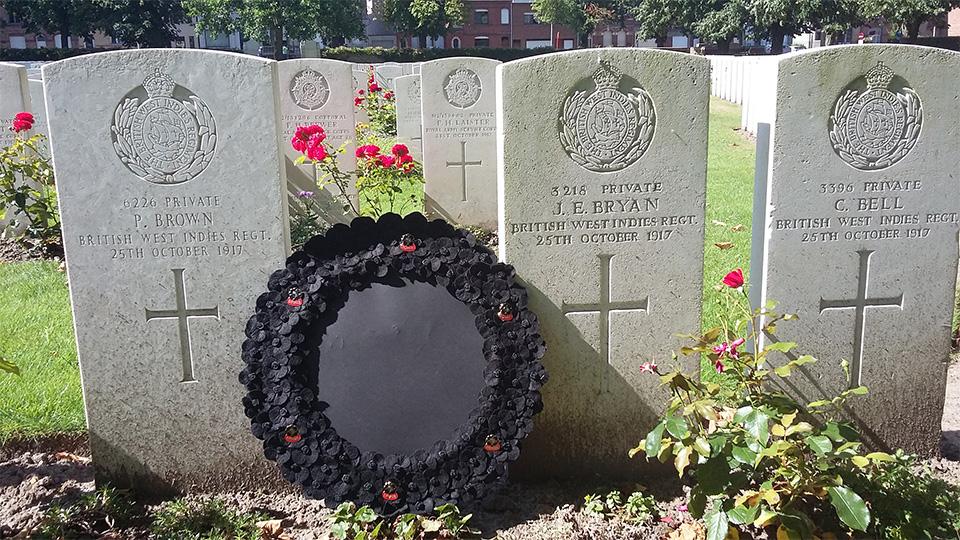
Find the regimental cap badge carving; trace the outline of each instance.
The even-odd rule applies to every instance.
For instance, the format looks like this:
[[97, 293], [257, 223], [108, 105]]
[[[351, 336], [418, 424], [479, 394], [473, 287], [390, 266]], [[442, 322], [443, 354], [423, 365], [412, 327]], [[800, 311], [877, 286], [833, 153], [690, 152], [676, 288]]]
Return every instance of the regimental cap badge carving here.
[[444, 84], [444, 90], [446, 98], [450, 104], [457, 108], [464, 109], [471, 107], [478, 102], [482, 94], [482, 84], [480, 78], [475, 71], [467, 68], [458, 68], [447, 75]]
[[212, 160], [217, 142], [216, 123], [207, 105], [195, 95], [189, 95], [184, 101], [175, 97], [178, 87], [174, 79], [158, 69], [144, 79], [141, 86], [133, 90], [116, 108], [111, 129], [114, 148], [118, 156], [127, 169], [142, 179], [155, 184], [176, 184], [186, 182], [200, 175]]
[[[587, 170], [594, 172], [613, 172], [625, 169], [640, 159], [649, 147], [655, 131], [656, 115], [652, 99], [642, 87], [632, 87], [625, 92], [620, 89], [625, 80], [622, 72], [606, 60], [601, 60], [592, 77], [593, 92], [572, 89], [564, 101], [559, 120], [559, 141], [571, 159]], [[590, 79], [586, 79], [577, 86], [591, 85]]]
[[[853, 81], [838, 99], [830, 119], [829, 137], [836, 154], [853, 168], [866, 171], [882, 170], [892, 166], [907, 156], [916, 145], [922, 128], [923, 116], [922, 102], [916, 92], [906, 85], [895, 92], [892, 88], [896, 75], [893, 70], [880, 61], [861, 78], [866, 84], [866, 90], [857, 89], [858, 80]], [[861, 81], [858, 88], [864, 88]]]
[[310, 69], [305, 69], [296, 74], [291, 81], [290, 90], [290, 94], [294, 102], [301, 108], [305, 110], [316, 110], [322, 108], [327, 102], [330, 96], [330, 86], [327, 80], [320, 72]]

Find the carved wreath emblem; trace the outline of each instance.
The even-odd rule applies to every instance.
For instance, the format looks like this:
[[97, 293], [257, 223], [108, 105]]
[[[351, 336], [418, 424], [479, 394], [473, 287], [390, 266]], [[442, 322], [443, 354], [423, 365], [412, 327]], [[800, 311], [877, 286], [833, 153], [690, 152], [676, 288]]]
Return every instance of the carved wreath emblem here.
[[641, 87], [630, 88], [625, 94], [620, 88], [623, 77], [621, 72], [607, 61], [602, 61], [592, 77], [596, 88], [591, 92], [574, 90], [565, 98], [560, 117], [559, 140], [571, 159], [589, 171], [598, 172], [612, 172], [625, 169], [637, 161], [648, 149], [655, 131], [656, 115], [651, 96]]
[[867, 86], [866, 90], [847, 89], [838, 100], [830, 120], [830, 140], [838, 156], [854, 168], [869, 171], [885, 169], [900, 161], [914, 148], [922, 128], [923, 114], [921, 100], [914, 90], [904, 86], [897, 94], [889, 88], [895, 76], [893, 71], [879, 61], [877, 65], [864, 75]]
[[320, 73], [311, 69], [306, 69], [296, 74], [291, 81], [290, 94], [294, 101], [300, 108], [311, 111], [316, 110], [324, 106], [328, 101], [330, 94], [330, 87], [325, 77]]
[[475, 104], [479, 100], [482, 93], [482, 84], [478, 75], [472, 70], [465, 68], [458, 68], [450, 73], [446, 78], [444, 85], [444, 89], [446, 97], [449, 103], [455, 107], [462, 109], [467, 108]]
[[119, 158], [129, 170], [142, 179], [155, 184], [176, 184], [188, 181], [202, 173], [212, 160], [217, 140], [215, 121], [207, 105], [196, 96], [190, 94], [189, 101], [176, 99], [174, 93], [177, 86], [173, 79], [157, 69], [155, 73], [146, 78], [141, 87], [149, 97], [140, 104], [140, 97], [130, 97], [123, 100], [115, 111], [112, 128], [114, 148]]

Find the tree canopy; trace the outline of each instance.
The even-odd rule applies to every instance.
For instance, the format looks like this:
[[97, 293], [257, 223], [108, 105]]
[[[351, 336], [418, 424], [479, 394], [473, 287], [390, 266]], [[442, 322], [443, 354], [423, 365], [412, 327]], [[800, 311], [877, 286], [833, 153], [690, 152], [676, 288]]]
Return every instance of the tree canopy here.
[[419, 37], [419, 47], [425, 47], [426, 38], [431, 37], [435, 39], [445, 34], [452, 28], [464, 24], [466, 11], [463, 0], [384, 0], [381, 16], [395, 27], [399, 33]]
[[960, 1], [954, 0], [860, 0], [863, 16], [867, 19], [881, 19], [899, 29], [904, 29], [909, 38], [916, 38], [923, 23], [935, 18], [942, 16], [952, 8], [960, 6]]
[[534, 0], [532, 6], [537, 20], [547, 23], [563, 25], [571, 29], [578, 35], [581, 46], [586, 46], [589, 34], [600, 24], [607, 23], [623, 22], [629, 10], [627, 0]]
[[145, 47], [168, 47], [172, 41], [179, 37], [177, 25], [188, 20], [184, 9], [180, 0], [95, 0], [100, 14], [98, 24], [105, 32], [124, 44]]
[[311, 39], [318, 35], [331, 44], [342, 44], [345, 40], [363, 36], [364, 30], [363, 23], [364, 5], [362, 0], [183, 0], [183, 5], [188, 15], [198, 18], [197, 28], [202, 31], [225, 33], [240, 31], [245, 36], [254, 38], [259, 41], [272, 43], [277, 59], [281, 56], [285, 37], [300, 40]]
[[7, 11], [20, 17], [27, 30], [31, 32], [48, 32], [61, 34], [63, 48], [69, 48], [69, 36], [78, 36], [82, 38], [90, 36], [97, 27], [100, 17], [98, 6], [95, 0], [5, 0], [4, 5]]

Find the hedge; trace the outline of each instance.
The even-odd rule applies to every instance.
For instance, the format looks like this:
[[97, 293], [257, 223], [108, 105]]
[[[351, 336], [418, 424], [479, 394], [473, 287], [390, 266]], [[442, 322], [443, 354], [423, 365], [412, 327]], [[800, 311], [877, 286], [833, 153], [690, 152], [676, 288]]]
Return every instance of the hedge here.
[[69, 49], [59, 48], [37, 48], [35, 49], [0, 49], [0, 61], [56, 61], [81, 55], [107, 51], [118, 49], [113, 48], [109, 49], [105, 48], [73, 48]]
[[449, 48], [404, 49], [373, 47], [364, 48], [346, 47], [338, 47], [320, 50], [320, 57], [357, 63], [397, 62], [422, 62], [436, 59], [452, 57], [477, 57], [488, 58], [505, 62], [554, 52], [554, 48], [548, 47], [532, 49], [490, 48], [461, 48], [457, 49]]

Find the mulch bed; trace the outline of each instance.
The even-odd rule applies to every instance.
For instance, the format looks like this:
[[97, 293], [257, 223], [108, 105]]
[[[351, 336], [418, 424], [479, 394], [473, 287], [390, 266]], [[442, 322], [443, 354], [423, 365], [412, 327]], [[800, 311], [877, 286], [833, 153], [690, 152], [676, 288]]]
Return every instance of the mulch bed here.
[[57, 244], [43, 246], [27, 247], [10, 239], [0, 236], [0, 263], [23, 262], [37, 260], [43, 260], [62, 261], [64, 257], [63, 245]]

